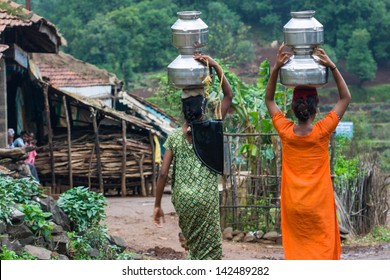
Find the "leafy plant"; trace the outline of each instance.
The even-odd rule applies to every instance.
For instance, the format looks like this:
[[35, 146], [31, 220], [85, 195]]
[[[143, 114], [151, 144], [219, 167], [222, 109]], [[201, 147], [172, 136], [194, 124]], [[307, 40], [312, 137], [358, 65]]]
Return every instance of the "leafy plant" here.
[[105, 197], [101, 194], [96, 192], [89, 191], [87, 187], [75, 187], [61, 194], [57, 202], [58, 206], [62, 208], [68, 216], [71, 221], [72, 221], [75, 231], [82, 231], [86, 230], [91, 227], [98, 225], [100, 221], [105, 220], [105, 206], [107, 205], [107, 201]]
[[334, 167], [334, 171], [336, 176], [335, 181], [336, 186], [340, 187], [339, 182], [347, 181], [356, 178], [359, 171], [359, 161], [357, 157], [353, 156], [348, 159], [345, 155], [345, 151], [350, 145], [351, 139], [345, 137], [341, 134], [342, 135], [337, 135], [335, 141], [336, 145], [335, 154]]
[[389, 243], [390, 241], [390, 228], [385, 226], [375, 226], [368, 234], [362, 237], [358, 237], [351, 240], [350, 239], [350, 243]]
[[31, 177], [27, 178], [14, 179], [11, 177], [0, 177], [0, 186], [4, 191], [7, 195], [11, 195], [16, 203], [28, 203], [33, 196], [42, 196], [44, 192], [43, 188], [33, 179]]
[[370, 232], [369, 236], [373, 238], [373, 240], [380, 242], [390, 242], [390, 230], [388, 227], [384, 226], [377, 226]]
[[48, 218], [52, 216], [52, 214], [47, 212], [43, 212], [40, 205], [36, 203], [32, 203], [28, 204], [24, 204], [19, 207], [19, 210], [26, 214], [24, 219], [25, 223], [36, 235], [50, 238], [53, 227]]
[[134, 259], [137, 255], [137, 253], [133, 252], [125, 251], [117, 255], [115, 259], [118, 260], [134, 260]]
[[10, 218], [11, 216], [12, 206], [19, 203], [22, 204], [29, 204], [33, 196], [43, 196], [43, 188], [34, 180], [30, 178], [13, 179], [12, 177], [5, 177], [1, 176], [0, 179], [0, 219], [8, 223], [11, 223]]
[[[109, 241], [109, 236], [106, 227], [101, 225], [97, 225], [87, 229], [83, 232], [72, 232], [68, 233], [70, 240], [68, 246], [68, 250], [73, 258], [74, 259], [82, 260], [89, 259], [116, 259], [118, 252], [119, 248], [115, 245], [111, 245]], [[93, 256], [90, 254], [95, 248], [98, 252], [98, 256]]]
[[22, 252], [19, 256], [15, 251], [10, 250], [4, 245], [2, 245], [0, 255], [0, 260], [34, 260], [37, 258], [33, 256], [32, 256], [26, 252]]
[[69, 253], [69, 254], [73, 259], [80, 260], [87, 260], [92, 259], [90, 255], [89, 256], [88, 251], [92, 250], [92, 246], [87, 242], [85, 240], [82, 235], [76, 232], [68, 232], [68, 236], [70, 240], [68, 244], [67, 245], [67, 249]]
[[12, 207], [15, 203], [14, 196], [12, 193], [8, 193], [6, 188], [2, 188], [2, 181], [0, 181], [0, 220], [1, 220], [7, 223], [11, 224], [11, 219], [10, 221], [11, 215]]

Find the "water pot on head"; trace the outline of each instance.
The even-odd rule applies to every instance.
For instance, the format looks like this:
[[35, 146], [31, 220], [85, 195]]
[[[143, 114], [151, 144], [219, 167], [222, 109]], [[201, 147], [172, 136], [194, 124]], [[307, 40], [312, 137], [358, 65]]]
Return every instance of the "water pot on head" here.
[[320, 87], [324, 85], [328, 82], [328, 68], [318, 63], [312, 56], [315, 48], [322, 44], [324, 40], [323, 29], [323, 25], [314, 18], [315, 11], [301, 11], [297, 12], [291, 12], [292, 19], [284, 26], [284, 43], [293, 50], [294, 54], [286, 64], [281, 67], [280, 74], [280, 82], [284, 85], [292, 87], [303, 85], [314, 87]]
[[203, 88], [203, 81], [209, 74], [209, 68], [193, 58], [193, 54], [198, 51], [207, 44], [208, 38], [208, 27], [200, 18], [201, 12], [195, 11], [183, 11], [177, 13], [179, 19], [171, 26], [172, 34], [172, 44], [179, 50], [180, 54], [175, 60], [168, 65], [168, 80], [169, 84], [177, 88], [185, 89], [198, 88]]

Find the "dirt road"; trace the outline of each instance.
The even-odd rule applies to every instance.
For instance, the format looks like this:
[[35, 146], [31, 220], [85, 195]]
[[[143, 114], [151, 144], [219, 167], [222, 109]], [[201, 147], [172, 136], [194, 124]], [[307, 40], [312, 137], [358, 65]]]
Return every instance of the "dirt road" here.
[[[166, 222], [162, 228], [157, 228], [153, 223], [152, 216], [154, 201], [154, 197], [109, 197], [106, 211], [107, 215], [106, 223], [110, 234], [122, 237], [126, 242], [129, 248], [141, 254], [146, 254], [153, 258], [160, 259], [186, 259], [186, 255], [184, 250], [179, 243], [178, 235], [180, 230], [175, 212], [170, 200], [170, 195], [164, 194], [162, 205], [166, 218]], [[283, 248], [279, 245], [268, 245], [257, 243], [237, 243], [230, 241], [223, 241], [223, 259], [230, 260], [240, 260], [263, 259], [279, 260], [283, 259]], [[342, 259], [349, 260], [390, 260], [390, 243], [387, 244], [358, 246], [354, 245], [343, 245]]]

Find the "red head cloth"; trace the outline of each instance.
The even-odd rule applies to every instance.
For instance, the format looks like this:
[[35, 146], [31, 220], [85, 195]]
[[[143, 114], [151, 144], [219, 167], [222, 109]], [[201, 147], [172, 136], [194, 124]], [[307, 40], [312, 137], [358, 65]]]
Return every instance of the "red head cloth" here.
[[296, 87], [295, 86], [293, 93], [293, 101], [294, 101], [301, 98], [305, 100], [307, 96], [318, 96], [316, 88], [312, 87], [300, 86]]

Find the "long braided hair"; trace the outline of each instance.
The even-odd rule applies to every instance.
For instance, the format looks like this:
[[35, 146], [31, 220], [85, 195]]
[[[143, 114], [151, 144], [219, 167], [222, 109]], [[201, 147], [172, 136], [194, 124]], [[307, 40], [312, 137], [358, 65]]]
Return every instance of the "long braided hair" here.
[[[185, 121], [190, 125], [193, 122], [200, 119], [204, 116], [204, 113], [206, 105], [206, 101], [203, 95], [196, 95], [198, 96], [193, 96], [183, 99], [182, 100], [182, 113], [183, 111]], [[191, 130], [186, 133], [191, 133]]]

